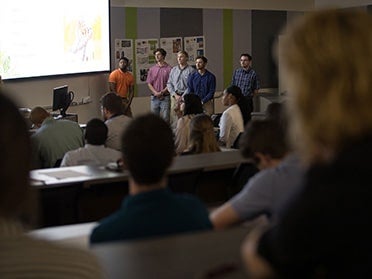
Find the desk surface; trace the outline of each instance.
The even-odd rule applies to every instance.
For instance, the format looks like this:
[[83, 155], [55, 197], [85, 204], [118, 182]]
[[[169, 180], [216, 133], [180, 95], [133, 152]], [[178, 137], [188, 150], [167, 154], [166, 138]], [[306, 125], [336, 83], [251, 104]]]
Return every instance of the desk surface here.
[[221, 231], [213, 231], [198, 233], [193, 233], [155, 239], [101, 244], [92, 246], [92, 250], [108, 273], [109, 278], [146, 278], [160, 278], [164, 279], [171, 278], [246, 278], [241, 266], [240, 251], [241, 244], [248, 231], [246, 228], [237, 228]]
[[[129, 175], [128, 171], [122, 171], [118, 172], [108, 170], [104, 167], [92, 166], [73, 166], [75, 167], [70, 167], [43, 169], [34, 170], [30, 172], [31, 181], [32, 185], [41, 189], [44, 188], [67, 186], [78, 183], [84, 183], [88, 184], [112, 182], [126, 181]], [[201, 169], [206, 171], [230, 168], [234, 168], [235, 167], [245, 160], [238, 150], [230, 150], [232, 151], [219, 152], [175, 157], [174, 161], [168, 172], [170, 174], [179, 173]]]

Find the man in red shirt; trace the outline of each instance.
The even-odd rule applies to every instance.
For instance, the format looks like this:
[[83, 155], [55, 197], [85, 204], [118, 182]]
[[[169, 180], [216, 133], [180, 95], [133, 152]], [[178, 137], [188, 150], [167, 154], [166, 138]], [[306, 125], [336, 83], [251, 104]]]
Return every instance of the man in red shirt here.
[[132, 112], [130, 106], [132, 99], [134, 95], [134, 78], [132, 74], [128, 70], [129, 60], [125, 57], [121, 57], [119, 61], [118, 68], [112, 72], [109, 76], [109, 88], [111, 92], [115, 92], [122, 98], [124, 114], [132, 118]]

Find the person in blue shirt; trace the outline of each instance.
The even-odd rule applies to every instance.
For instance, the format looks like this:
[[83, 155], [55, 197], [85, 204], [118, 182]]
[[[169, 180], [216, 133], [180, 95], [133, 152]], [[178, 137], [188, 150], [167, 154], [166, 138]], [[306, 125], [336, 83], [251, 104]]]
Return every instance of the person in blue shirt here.
[[215, 75], [206, 69], [206, 66], [208, 61], [206, 57], [202, 56], [198, 56], [196, 59], [196, 67], [197, 71], [193, 72], [188, 79], [188, 87], [185, 93], [193, 93], [199, 96], [202, 102], [205, 112], [210, 115], [214, 113], [213, 103], [213, 99], [216, 88], [216, 79]]
[[167, 188], [166, 171], [171, 165], [174, 155], [174, 143], [172, 131], [168, 124], [156, 114], [147, 114], [134, 119], [123, 134], [122, 141], [122, 157], [124, 165], [129, 171], [129, 196], [124, 199], [121, 208], [116, 212], [104, 219], [100, 223], [93, 231], [90, 237], [90, 242], [95, 243], [122, 240], [145, 238], [153, 236], [161, 236], [193, 231], [207, 230], [212, 228], [206, 207], [196, 198], [190, 195], [173, 193]]

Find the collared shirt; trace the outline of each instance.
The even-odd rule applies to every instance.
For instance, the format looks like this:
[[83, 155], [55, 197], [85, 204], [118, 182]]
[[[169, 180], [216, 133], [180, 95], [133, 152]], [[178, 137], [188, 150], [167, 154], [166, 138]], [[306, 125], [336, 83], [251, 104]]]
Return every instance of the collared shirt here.
[[33, 150], [33, 164], [35, 168], [49, 168], [54, 166], [57, 160], [62, 159], [66, 152], [76, 149], [84, 145], [83, 136], [83, 132], [78, 123], [68, 120], [55, 120], [52, 116], [44, 120], [41, 126], [31, 137]]
[[299, 159], [296, 155], [292, 154], [286, 157], [277, 167], [262, 170], [249, 179], [247, 183], [241, 191], [229, 201], [233, 209], [237, 213], [241, 220], [250, 220], [262, 214], [277, 217], [278, 211], [283, 204], [290, 198], [292, 194], [297, 192], [300, 188], [304, 177], [305, 171], [301, 166]]
[[61, 166], [65, 166], [88, 165], [97, 165], [101, 166], [106, 165], [111, 162], [115, 162], [121, 158], [121, 152], [110, 148], [108, 148], [103, 145], [97, 145], [85, 144], [84, 148], [79, 148], [75, 150], [67, 152], [63, 158]]
[[136, 239], [154, 236], [161, 236], [179, 233], [211, 229], [212, 225], [209, 219], [207, 210], [203, 203], [195, 197], [190, 195], [173, 193], [168, 189], [158, 189], [150, 191], [128, 196], [124, 199], [121, 208], [116, 212], [101, 221], [99, 226], [94, 229], [90, 238], [90, 242], [93, 243], [120, 240]]
[[187, 66], [182, 69], [178, 64], [177, 66], [173, 67], [170, 73], [167, 85], [168, 90], [172, 96], [173, 95], [176, 94], [181, 95], [186, 91], [188, 78], [195, 70], [192, 66], [186, 65]]
[[165, 64], [162, 66], [156, 64], [149, 69], [147, 78], [146, 82], [152, 85], [156, 91], [160, 92], [162, 90], [166, 87], [169, 76], [170, 73], [172, 68], [169, 64]]
[[131, 121], [132, 120], [130, 117], [123, 115], [117, 115], [105, 121], [106, 126], [108, 127], [108, 135], [105, 144], [105, 146], [119, 151], [121, 150], [121, 137], [124, 131]]
[[238, 105], [234, 104], [226, 109], [223, 113], [220, 120], [219, 126], [220, 130], [219, 137], [220, 141], [225, 143], [227, 148], [231, 148], [239, 134], [244, 131], [244, 124], [242, 114], [240, 109]]
[[115, 83], [115, 87], [116, 93], [120, 96], [124, 98], [126, 98], [130, 87], [134, 86], [134, 79], [133, 75], [129, 72], [124, 72], [119, 69], [115, 69], [109, 76], [109, 82], [111, 83]]
[[260, 87], [259, 81], [256, 73], [250, 66], [247, 71], [243, 68], [236, 69], [233, 74], [232, 80], [231, 84], [237, 86], [241, 89], [244, 96], [248, 96], [253, 97], [253, 93], [254, 91], [259, 89]]
[[188, 80], [188, 87], [185, 93], [193, 93], [199, 96], [203, 104], [214, 98], [213, 97], [216, 89], [216, 80], [215, 75], [207, 70], [206, 70], [204, 74], [202, 75], [197, 71], [193, 72], [190, 76]]

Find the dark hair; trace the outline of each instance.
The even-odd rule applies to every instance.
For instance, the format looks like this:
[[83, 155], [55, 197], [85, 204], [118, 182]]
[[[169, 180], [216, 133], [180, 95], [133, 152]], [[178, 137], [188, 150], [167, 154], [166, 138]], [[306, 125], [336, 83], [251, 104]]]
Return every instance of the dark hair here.
[[191, 94], [185, 94], [183, 95], [184, 105], [185, 103], [183, 115], [198, 114], [203, 113], [203, 106], [200, 98], [198, 95], [190, 93]]
[[86, 126], [85, 133], [85, 138], [88, 144], [97, 145], [103, 145], [107, 139], [108, 129], [104, 122], [98, 118], [94, 118], [89, 121]]
[[228, 93], [233, 95], [237, 100], [238, 102], [243, 96], [242, 92], [240, 88], [241, 87], [239, 87], [235, 85], [232, 85], [228, 87], [224, 90]]
[[240, 56], [240, 58], [243, 56], [248, 57], [248, 60], [251, 61], [252, 60], [252, 56], [250, 54], [246, 53], [242, 53]]
[[175, 149], [172, 130], [168, 124], [161, 118], [154, 114], [150, 113], [133, 119], [124, 132], [122, 139], [122, 151], [124, 163], [128, 169], [134, 181], [140, 184], [154, 184], [160, 182], [164, 176], [167, 169], [171, 164], [174, 154]]
[[239, 86], [231, 85], [225, 89], [226, 92], [233, 95], [237, 100], [237, 105], [239, 106], [243, 119], [244, 125], [246, 125], [249, 121], [251, 118], [250, 113], [252, 112], [248, 109], [249, 107], [248, 100], [245, 98], [243, 98], [244, 96]]
[[153, 54], [154, 54], [155, 56], [156, 52], [160, 52], [164, 58], [165, 57], [166, 57], [167, 52], [162, 48], [158, 48], [154, 50]]
[[240, 139], [240, 143], [239, 144], [242, 155], [247, 158], [253, 158], [255, 153], [258, 152], [267, 155], [269, 155], [273, 158], [279, 159], [284, 157], [289, 150], [286, 129], [281, 125], [275, 121], [268, 120], [254, 120], [249, 123], [246, 127], [244, 132]]
[[128, 65], [129, 63], [129, 59], [126, 57], [120, 57], [119, 61], [120, 63], [120, 60], [125, 60]]
[[205, 64], [206, 62], [207, 64], [208, 60], [205, 56], [203, 56], [200, 55], [196, 57], [195, 60], [196, 61], [198, 59], [202, 59]]
[[30, 200], [31, 188], [29, 184], [29, 173], [31, 162], [31, 150], [30, 139], [25, 120], [21, 115], [14, 103], [3, 94], [0, 88], [0, 124], [3, 130], [0, 137], [0, 175], [1, 179], [0, 188], [0, 216], [10, 218], [19, 217], [26, 209]]
[[267, 119], [274, 121], [276, 121], [281, 124], [284, 125], [288, 124], [287, 123], [287, 117], [285, 109], [285, 104], [283, 103], [274, 102], [272, 103], [271, 103], [267, 106], [265, 114]]
[[113, 114], [122, 114], [123, 112], [123, 108], [122, 101], [121, 97], [116, 94], [117, 93], [109, 92], [102, 96], [100, 101], [103, 108], [107, 109], [109, 111]]

